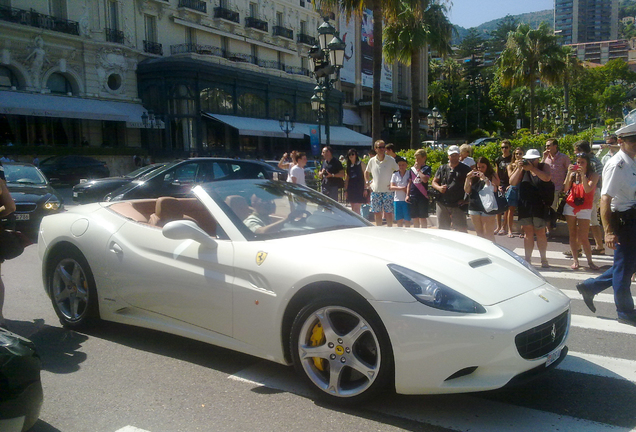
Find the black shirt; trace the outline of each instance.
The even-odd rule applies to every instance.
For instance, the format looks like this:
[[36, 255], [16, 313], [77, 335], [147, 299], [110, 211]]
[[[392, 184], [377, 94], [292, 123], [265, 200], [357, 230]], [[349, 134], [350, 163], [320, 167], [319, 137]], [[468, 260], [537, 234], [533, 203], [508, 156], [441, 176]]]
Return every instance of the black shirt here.
[[[336, 174], [343, 170], [342, 165], [338, 159], [334, 157], [329, 161], [323, 161], [322, 165], [322, 169], [326, 169], [329, 174]], [[322, 184], [328, 186], [332, 186], [343, 187], [344, 183], [344, 179], [337, 177], [327, 177], [323, 176], [322, 180]]]
[[448, 187], [446, 192], [441, 195], [441, 203], [450, 207], [455, 207], [459, 205], [459, 201], [464, 200], [465, 193], [464, 190], [464, 185], [467, 175], [471, 170], [471, 168], [460, 162], [453, 170], [449, 164], [441, 165], [434, 176], [438, 179], [438, 185], [447, 185]]
[[500, 186], [505, 190], [509, 185], [509, 178], [508, 174], [507, 167], [512, 161], [512, 154], [506, 157], [501, 156], [496, 159], [495, 163], [497, 167], [497, 173], [499, 177], [500, 181]]

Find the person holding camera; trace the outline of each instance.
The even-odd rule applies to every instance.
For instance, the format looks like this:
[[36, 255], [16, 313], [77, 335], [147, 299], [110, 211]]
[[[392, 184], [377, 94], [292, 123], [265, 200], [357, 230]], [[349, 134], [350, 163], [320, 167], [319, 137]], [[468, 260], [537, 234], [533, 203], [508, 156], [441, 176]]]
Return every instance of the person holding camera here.
[[[569, 234], [569, 243], [572, 251], [578, 251], [580, 246], [582, 247], [587, 259], [589, 270], [599, 270], [592, 260], [592, 250], [589, 238], [590, 223], [596, 187], [600, 176], [594, 171], [588, 154], [579, 152], [576, 156], [576, 165], [569, 165], [563, 189], [568, 193], [563, 212], [568, 226]], [[573, 262], [571, 268], [576, 271], [579, 267], [579, 259], [578, 254], [572, 254]]]
[[514, 171], [510, 178], [510, 185], [519, 186], [518, 209], [519, 222], [524, 234], [524, 244], [525, 258], [530, 264], [534, 245], [534, 239], [536, 234], [537, 244], [541, 259], [541, 267], [550, 268], [547, 258], [547, 245], [546, 226], [550, 216], [549, 210], [553, 200], [554, 186], [551, 181], [551, 170], [547, 164], [539, 162], [541, 155], [537, 149], [529, 149], [520, 162], [516, 162], [522, 168]]
[[495, 242], [495, 230], [496, 220], [494, 214], [488, 214], [484, 208], [480, 196], [480, 191], [488, 186], [493, 190], [493, 195], [498, 189], [500, 184], [500, 180], [497, 174], [494, 170], [489, 160], [485, 157], [480, 157], [477, 162], [474, 169], [467, 175], [464, 187], [465, 193], [469, 195], [469, 202], [468, 211], [478, 236]]

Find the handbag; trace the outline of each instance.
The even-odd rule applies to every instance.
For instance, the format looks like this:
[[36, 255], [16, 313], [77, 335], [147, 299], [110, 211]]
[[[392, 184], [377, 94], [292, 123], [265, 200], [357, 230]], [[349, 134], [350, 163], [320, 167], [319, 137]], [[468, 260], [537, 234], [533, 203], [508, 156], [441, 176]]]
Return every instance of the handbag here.
[[481, 202], [484, 209], [484, 212], [489, 213], [493, 212], [498, 210], [497, 200], [496, 199], [494, 190], [492, 185], [488, 184], [483, 187], [478, 193]]
[[508, 209], [509, 206], [504, 194], [500, 191], [498, 191], [494, 193], [497, 204], [497, 210], [488, 214], [501, 214], [505, 213]]
[[32, 244], [28, 237], [19, 231], [7, 230], [3, 229], [0, 233], [0, 262], [18, 257], [23, 253], [26, 246]]
[[566, 219], [564, 215], [564, 210], [570, 191], [568, 191], [560, 200], [559, 204], [556, 211], [556, 216], [558, 220], [565, 221]]

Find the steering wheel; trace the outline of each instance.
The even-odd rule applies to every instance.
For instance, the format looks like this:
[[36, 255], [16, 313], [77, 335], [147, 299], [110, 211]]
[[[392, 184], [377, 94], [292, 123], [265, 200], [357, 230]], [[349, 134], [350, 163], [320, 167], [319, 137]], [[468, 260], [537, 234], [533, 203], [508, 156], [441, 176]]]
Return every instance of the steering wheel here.
[[305, 224], [307, 218], [312, 215], [309, 211], [305, 210], [296, 210], [290, 213], [290, 217], [294, 214], [296, 214], [297, 215], [292, 218], [290, 218], [289, 222], [290, 224], [295, 225], [300, 225]]

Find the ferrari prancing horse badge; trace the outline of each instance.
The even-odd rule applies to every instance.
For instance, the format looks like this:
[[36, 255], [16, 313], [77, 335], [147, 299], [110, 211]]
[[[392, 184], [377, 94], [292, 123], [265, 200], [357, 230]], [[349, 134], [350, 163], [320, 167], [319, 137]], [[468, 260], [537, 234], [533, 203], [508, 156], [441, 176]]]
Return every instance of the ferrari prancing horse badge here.
[[256, 264], [259, 266], [264, 262], [268, 254], [266, 253], [268, 252], [259, 251], [256, 256]]

